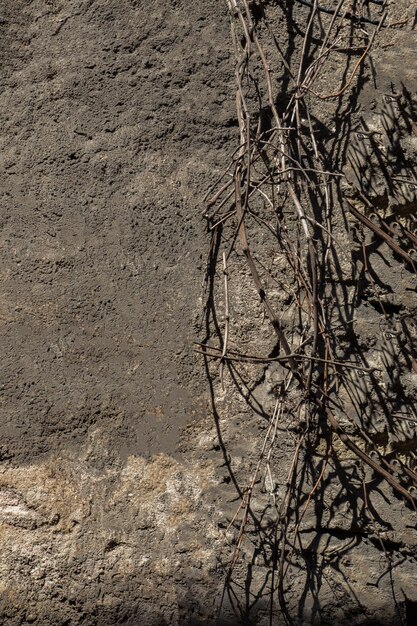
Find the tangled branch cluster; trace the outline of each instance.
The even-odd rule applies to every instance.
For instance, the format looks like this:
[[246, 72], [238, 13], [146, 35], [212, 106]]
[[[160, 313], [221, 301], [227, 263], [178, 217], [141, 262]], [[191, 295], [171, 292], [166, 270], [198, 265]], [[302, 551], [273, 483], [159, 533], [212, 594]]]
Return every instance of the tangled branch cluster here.
[[[288, 29], [287, 49], [283, 48], [268, 15], [268, 2], [260, 0], [227, 0], [236, 65], [236, 109], [239, 143], [228, 166], [207, 196], [205, 213], [211, 238], [208, 280], [216, 284], [222, 275], [222, 312], [211, 288], [207, 309], [215, 319], [223, 316], [223, 325], [216, 323], [219, 346], [205, 342], [199, 346], [206, 359], [219, 361], [222, 385], [227, 370], [243, 362], [266, 364], [278, 361], [284, 373], [276, 390], [276, 400], [255, 470], [242, 495], [238, 511], [231, 523], [239, 528], [235, 552], [228, 571], [229, 579], [239, 559], [240, 548], [251, 513], [251, 498], [259, 476], [263, 471], [269, 482], [276, 512], [274, 531], [277, 545], [275, 583], [281, 606], [285, 607], [285, 577], [292, 554], [296, 549], [301, 521], [325, 474], [327, 461], [323, 463], [300, 509], [296, 504], [298, 475], [306, 457], [304, 453], [318, 434], [326, 438], [329, 457], [338, 438], [362, 466], [366, 466], [388, 484], [401, 499], [415, 508], [417, 473], [400, 455], [394, 460], [381, 452], [361, 424], [345, 425], [350, 419], [341, 388], [349, 388], [352, 375], [367, 378], [373, 386], [375, 372], [359, 354], [347, 359], [341, 344], [335, 311], [343, 309], [345, 303], [337, 302], [333, 285], [337, 279], [341, 252], [337, 234], [340, 224], [349, 230], [349, 218], [387, 244], [410, 271], [414, 271], [413, 259], [388, 230], [378, 225], [351, 201], [343, 197], [341, 164], [345, 154], [343, 134], [324, 142], [316, 112], [329, 104], [348, 115], [351, 92], [357, 90], [372, 48], [389, 21], [383, 0], [328, 3], [315, 0], [284, 3], [289, 25], [292, 11], [302, 10], [306, 20], [296, 62], [290, 55], [292, 31]], [[272, 355], [248, 355], [230, 346], [233, 323], [230, 307], [230, 267], [237, 257], [243, 258], [276, 339], [277, 348]], [[284, 260], [285, 280], [275, 280], [295, 311], [291, 324], [282, 321], [278, 307], [268, 292], [268, 279], [258, 238], [252, 243], [250, 234], [264, 229], [275, 242], [276, 251]], [[284, 494], [279, 500], [274, 493], [271, 460], [279, 426], [285, 416], [290, 419], [294, 440], [294, 451]]]

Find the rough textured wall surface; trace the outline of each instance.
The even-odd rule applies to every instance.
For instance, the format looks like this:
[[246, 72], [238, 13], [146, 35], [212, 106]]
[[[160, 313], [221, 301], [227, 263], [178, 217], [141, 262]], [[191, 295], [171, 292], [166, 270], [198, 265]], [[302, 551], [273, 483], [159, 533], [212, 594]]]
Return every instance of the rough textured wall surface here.
[[[0, 550], [0, 618], [3, 624], [133, 625], [270, 624], [267, 588], [271, 570], [254, 540], [245, 542], [239, 564], [241, 616], [235, 617], [224, 591], [226, 565], [233, 550], [234, 535], [228, 528], [238, 503], [231, 475], [243, 483], [253, 470], [266, 426], [260, 416], [250, 417], [245, 399], [231, 402], [227, 389], [215, 388], [221, 414], [213, 418], [205, 370], [191, 349], [200, 325], [201, 289], [208, 249], [200, 199], [226, 163], [236, 142], [234, 71], [225, 3], [218, 0], [3, 0], [0, 6], [1, 103], [1, 301]], [[304, 537], [310, 537], [311, 560], [322, 568], [320, 590], [306, 601], [304, 576], [294, 575], [293, 595], [296, 624], [319, 623], [413, 624], [417, 599], [415, 518], [396, 501], [383, 509], [391, 519], [391, 531], [383, 529], [392, 554], [393, 571], [387, 571], [383, 550], [370, 529], [345, 525], [348, 501], [344, 500], [335, 518], [315, 510], [305, 518]], [[385, 85], [388, 74], [402, 66], [405, 81], [412, 81], [410, 59], [415, 58], [409, 37], [401, 36], [378, 63]], [[279, 371], [267, 367], [254, 392], [258, 402], [269, 409]], [[379, 331], [375, 311], [367, 308], [357, 316], [369, 343]], [[290, 450], [277, 448], [277, 477], [284, 486]], [[266, 335], [244, 317], [240, 336], [262, 342]], [[370, 87], [362, 107], [370, 120], [374, 96]], [[262, 515], [268, 505], [266, 494], [254, 501], [254, 511]], [[387, 282], [400, 285], [402, 273], [385, 269]], [[375, 505], [384, 508], [391, 494], [382, 490]], [[239, 297], [245, 305], [253, 297], [243, 284]], [[395, 45], [407, 50], [406, 63], [395, 57]], [[398, 297], [416, 297], [408, 283]], [[261, 308], [253, 303], [253, 316], [261, 319]], [[329, 485], [330, 498], [338, 489]]]
[[1, 521], [0, 622], [10, 624], [175, 624], [192, 617], [194, 612], [211, 616], [216, 596], [206, 581], [219, 580], [215, 555], [219, 544], [218, 511], [206, 496], [214, 480], [212, 463], [203, 460], [186, 427], [198, 430], [207, 418], [206, 388], [201, 363], [191, 355], [200, 308], [205, 233], [199, 205], [229, 136], [233, 104], [230, 82], [233, 71], [227, 48], [228, 26], [224, 7], [217, 2], [107, 0], [9, 1], [1, 2], [1, 338], [2, 364], [0, 515]]

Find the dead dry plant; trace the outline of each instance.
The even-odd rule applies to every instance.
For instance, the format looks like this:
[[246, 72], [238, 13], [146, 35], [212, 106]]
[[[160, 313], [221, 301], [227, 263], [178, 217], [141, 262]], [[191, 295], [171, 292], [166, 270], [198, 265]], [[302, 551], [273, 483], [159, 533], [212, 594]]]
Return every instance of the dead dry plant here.
[[[360, 211], [353, 201], [345, 201], [339, 187], [344, 176], [324, 144], [317, 118], [320, 102], [333, 104], [333, 110], [350, 114], [352, 89], [357, 94], [372, 48], [390, 24], [385, 1], [353, 2], [343, 0], [333, 3], [315, 0], [283, 3], [282, 14], [299, 10], [306, 19], [300, 46], [291, 55], [276, 35], [267, 0], [226, 0], [230, 17], [232, 42], [235, 55], [236, 112], [239, 135], [238, 145], [228, 165], [205, 199], [205, 214], [211, 239], [207, 281], [215, 285], [222, 275], [222, 303], [220, 311], [214, 286], [210, 288], [207, 309], [215, 322], [218, 344], [206, 340], [197, 348], [209, 362], [219, 361], [221, 386], [230, 368], [245, 362], [266, 366], [274, 361], [281, 364], [285, 373], [276, 392], [276, 401], [251, 479], [241, 490], [241, 501], [229, 527], [236, 530], [235, 547], [226, 575], [229, 588], [247, 528], [252, 519], [251, 504], [259, 479], [272, 500], [275, 514], [271, 532], [275, 537], [271, 584], [271, 614], [275, 597], [286, 616], [286, 576], [294, 553], [304, 549], [299, 531], [304, 515], [317, 493], [331, 461], [337, 439], [349, 450], [359, 468], [367, 467], [411, 507], [415, 507], [417, 479], [413, 466], [400, 455], [386, 457], [363, 427], [352, 421], [339, 389], [355, 387], [348, 381], [366, 379], [369, 386], [375, 385], [375, 370], [358, 351], [354, 359], [346, 357], [340, 342], [335, 310], [339, 312], [339, 323], [350, 324], [350, 320], [342, 316], [343, 301], [329, 307], [329, 294], [336, 279], [341, 251], [335, 226], [354, 218], [359, 231], [370, 230], [374, 236], [385, 242], [408, 271], [415, 271], [412, 255], [403, 248], [391, 231]], [[230, 345], [234, 322], [229, 303], [232, 288], [228, 268], [238, 258], [244, 258], [258, 299], [262, 304], [277, 346], [273, 354], [248, 354]], [[281, 320], [279, 307], [269, 295], [263, 255], [257, 242], [252, 246], [251, 233], [264, 229], [274, 239], [277, 253], [285, 259], [286, 280], [276, 279], [288, 303], [295, 304], [292, 328]], [[286, 425], [294, 447], [283, 496], [278, 498], [275, 487], [273, 452], [279, 427]], [[300, 501], [300, 481], [317, 440], [326, 440], [326, 451], [317, 464], [309, 488]], [[336, 138], [340, 155], [345, 135]], [[369, 486], [362, 482], [365, 504]], [[416, 419], [410, 414], [405, 419]]]

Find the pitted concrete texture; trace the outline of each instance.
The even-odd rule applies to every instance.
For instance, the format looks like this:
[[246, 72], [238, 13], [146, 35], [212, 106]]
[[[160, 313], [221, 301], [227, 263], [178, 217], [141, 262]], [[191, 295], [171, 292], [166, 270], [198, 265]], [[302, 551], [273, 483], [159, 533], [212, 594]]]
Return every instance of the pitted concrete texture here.
[[227, 51], [228, 21], [216, 2], [134, 2], [129, 0], [53, 2], [38, 1], [2, 3], [2, 116], [1, 249], [2, 296], [1, 300], [3, 424], [1, 450], [3, 458], [19, 463], [82, 442], [92, 426], [110, 431], [119, 454], [174, 452], [182, 428], [201, 411], [202, 377], [191, 352], [195, 323], [202, 307], [199, 300], [205, 252], [204, 233], [199, 201], [216, 169], [230, 130], [226, 127], [234, 108], [229, 86], [232, 70]]

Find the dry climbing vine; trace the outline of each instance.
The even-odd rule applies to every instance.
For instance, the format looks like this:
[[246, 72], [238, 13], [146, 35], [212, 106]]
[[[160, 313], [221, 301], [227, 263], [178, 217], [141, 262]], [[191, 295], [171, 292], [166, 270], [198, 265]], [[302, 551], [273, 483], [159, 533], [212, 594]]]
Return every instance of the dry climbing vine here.
[[[343, 396], [338, 393], [343, 388], [352, 389], [351, 381], [359, 377], [375, 384], [375, 369], [358, 353], [349, 359], [340, 345], [340, 327], [343, 306], [332, 291], [343, 245], [337, 240], [341, 222], [347, 230], [353, 218], [359, 231], [371, 230], [373, 236], [385, 242], [410, 271], [414, 271], [413, 258], [385, 224], [379, 225], [357, 207], [357, 203], [343, 196], [342, 145], [346, 141], [341, 125], [332, 150], [327, 150], [317, 118], [320, 103], [328, 103], [348, 117], [352, 91], [357, 92], [375, 42], [391, 25], [383, 0], [323, 2], [315, 0], [281, 4], [289, 25], [296, 11], [305, 18], [297, 54], [289, 55], [291, 32], [286, 49], [276, 36], [267, 1], [227, 0], [235, 59], [236, 109], [239, 143], [227, 167], [206, 196], [204, 213], [211, 239], [208, 269], [209, 294], [207, 310], [215, 326], [218, 343], [207, 340], [198, 346], [207, 360], [220, 362], [219, 377], [222, 386], [227, 373], [242, 362], [266, 366], [272, 362], [281, 364], [283, 375], [276, 390], [276, 399], [252, 477], [241, 493], [240, 504], [229, 526], [237, 529], [236, 546], [226, 576], [230, 583], [251, 514], [251, 500], [260, 475], [274, 503], [275, 558], [271, 583], [272, 598], [277, 597], [285, 615], [286, 577], [293, 553], [303, 548], [299, 534], [300, 524], [323, 479], [338, 438], [362, 467], [366, 466], [393, 489], [397, 496], [414, 508], [417, 473], [400, 455], [394, 459], [383, 454], [360, 423], [353, 424]], [[230, 344], [234, 322], [230, 304], [231, 285], [229, 269], [237, 259], [244, 259], [254, 288], [253, 293], [261, 303], [278, 347], [272, 354], [247, 354]], [[265, 230], [275, 243], [275, 251], [285, 262], [285, 280], [273, 277], [294, 313], [291, 323], [282, 321], [280, 311], [269, 292], [270, 274], [265, 269], [265, 258], [271, 253], [260, 250], [259, 236], [252, 245], [251, 234]], [[294, 446], [284, 495], [278, 498], [274, 490], [272, 457], [279, 425], [287, 424]], [[327, 454], [300, 506], [298, 483], [307, 452], [314, 455], [314, 444], [319, 436], [326, 440]], [[364, 498], [367, 502], [367, 488], [364, 482]], [[416, 236], [409, 230], [411, 244]]]

